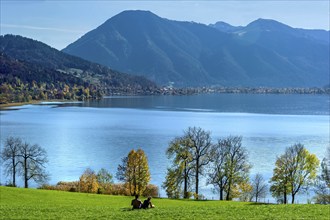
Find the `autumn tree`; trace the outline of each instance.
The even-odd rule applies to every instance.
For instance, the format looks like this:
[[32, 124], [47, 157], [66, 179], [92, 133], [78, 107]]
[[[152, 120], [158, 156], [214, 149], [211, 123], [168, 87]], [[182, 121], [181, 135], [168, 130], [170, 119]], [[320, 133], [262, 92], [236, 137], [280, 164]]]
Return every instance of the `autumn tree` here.
[[49, 175], [45, 170], [45, 164], [48, 162], [46, 150], [41, 147], [37, 144], [32, 145], [26, 142], [21, 145], [18, 156], [19, 158], [19, 164], [20, 162], [22, 168], [21, 170], [23, 175], [24, 183], [24, 187], [28, 189], [28, 183], [31, 179], [38, 183], [43, 183], [49, 179]]
[[244, 188], [247, 189], [247, 185], [249, 180], [249, 171], [251, 167], [248, 161], [248, 156], [247, 151], [242, 145], [242, 136], [230, 136], [226, 138], [219, 140], [217, 145], [213, 147], [212, 152], [212, 157], [211, 170], [210, 168], [208, 183], [214, 185], [216, 189], [220, 192], [220, 200], [224, 199], [223, 198], [223, 194], [226, 193], [226, 200], [230, 200], [240, 195], [236, 192], [238, 192]]
[[262, 198], [266, 197], [267, 191], [267, 185], [263, 177], [260, 173], [257, 173], [252, 180], [252, 186], [251, 199], [254, 198], [255, 200], [255, 202], [259, 202], [261, 198]]
[[129, 152], [128, 156], [122, 159], [122, 164], [119, 165], [117, 171], [116, 177], [121, 181], [125, 182], [127, 188], [130, 192], [131, 195], [140, 195], [143, 193], [147, 186], [150, 180], [150, 175], [148, 163], [147, 158], [143, 150], [141, 149], [136, 150], [138, 151], [132, 150]]
[[186, 137], [182, 137], [173, 139], [168, 148], [166, 153], [169, 159], [172, 159], [172, 167], [167, 170], [166, 180], [163, 185], [166, 190], [169, 197], [171, 198], [175, 197], [179, 197], [181, 189], [181, 185], [183, 184], [183, 198], [187, 198], [189, 197], [188, 193], [188, 189], [190, 184], [191, 177], [194, 166], [192, 162], [192, 155], [189, 148], [189, 139]]
[[253, 187], [249, 181], [245, 181], [234, 185], [234, 191], [232, 197], [235, 198], [239, 198], [240, 202], [241, 201], [247, 202], [252, 200], [251, 196], [253, 189]]
[[22, 140], [19, 138], [12, 137], [8, 137], [5, 142], [4, 148], [2, 149], [1, 153], [1, 157], [4, 168], [4, 173], [9, 176], [10, 175], [12, 176], [12, 180], [11, 184], [15, 187], [16, 185], [16, 176], [19, 170], [19, 158], [18, 158], [21, 146], [22, 146]]
[[79, 180], [80, 192], [94, 193], [98, 192], [99, 186], [97, 176], [93, 170], [89, 168], [87, 168], [81, 176]]
[[304, 145], [298, 143], [286, 149], [285, 153], [279, 157], [277, 159], [273, 173], [273, 176], [271, 180], [272, 183], [270, 191], [276, 196], [283, 195], [283, 202], [287, 204], [287, 193], [291, 194], [291, 200], [292, 204], [294, 203], [296, 194], [316, 178], [317, 169], [319, 165], [319, 161], [315, 154], [311, 154], [305, 149]]

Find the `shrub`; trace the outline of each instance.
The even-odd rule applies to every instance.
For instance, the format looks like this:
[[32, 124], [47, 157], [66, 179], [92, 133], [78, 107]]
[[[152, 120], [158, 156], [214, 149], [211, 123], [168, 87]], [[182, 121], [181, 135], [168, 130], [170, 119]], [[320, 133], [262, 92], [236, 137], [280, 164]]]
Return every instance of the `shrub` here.
[[148, 184], [146, 188], [142, 194], [145, 197], [151, 196], [152, 197], [158, 197], [159, 195], [159, 190], [157, 186], [152, 184]]

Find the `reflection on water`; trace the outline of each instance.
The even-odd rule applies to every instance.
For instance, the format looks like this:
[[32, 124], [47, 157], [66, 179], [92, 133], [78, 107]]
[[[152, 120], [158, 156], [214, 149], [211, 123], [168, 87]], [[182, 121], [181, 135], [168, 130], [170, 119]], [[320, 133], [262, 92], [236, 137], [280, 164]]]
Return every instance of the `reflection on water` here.
[[[284, 152], [285, 148], [297, 142], [303, 143], [309, 151], [317, 155], [320, 159], [324, 157], [325, 148], [329, 143], [329, 114], [318, 115], [318, 113], [327, 111], [326, 107], [318, 107], [316, 114], [312, 114], [315, 106], [313, 97], [303, 96], [311, 101], [306, 109], [301, 106], [297, 107], [299, 114], [292, 114], [293, 108], [290, 104], [282, 107], [271, 98], [263, 95], [261, 99], [270, 101], [281, 110], [273, 114], [265, 111], [265, 105], [260, 107], [256, 106], [252, 114], [245, 110], [251, 107], [242, 100], [236, 111], [228, 112], [218, 110], [224, 108], [234, 108], [234, 104], [230, 107], [223, 107], [218, 103], [212, 103], [216, 99], [225, 99], [225, 97], [219, 97], [211, 95], [211, 98], [197, 96], [185, 97], [150, 97], [118, 98], [105, 99], [99, 102], [76, 103], [64, 104], [60, 107], [45, 105], [32, 105], [24, 106], [18, 111], [3, 111], [1, 115], [1, 144], [3, 145], [5, 138], [11, 135], [18, 136], [31, 143], [38, 143], [47, 150], [49, 157], [49, 163], [47, 169], [51, 174], [51, 183], [55, 184], [59, 181], [68, 181], [77, 180], [87, 166], [97, 171], [103, 167], [115, 174], [118, 165], [122, 157], [126, 156], [131, 149], [141, 147], [147, 154], [152, 177], [151, 182], [160, 187], [165, 177], [166, 168], [169, 164], [165, 151], [169, 143], [174, 137], [182, 135], [183, 131], [190, 126], [198, 126], [211, 131], [213, 140], [230, 135], [243, 135], [243, 145], [248, 149], [250, 161], [253, 165], [252, 173], [261, 172], [267, 180], [271, 177], [276, 157]], [[202, 182], [200, 191], [209, 198], [218, 198], [218, 195], [212, 194], [211, 187]], [[315, 96], [318, 101], [325, 103], [327, 98]], [[193, 98], [197, 98], [198, 106], [194, 104]], [[282, 104], [286, 101], [279, 101], [276, 95], [275, 99]], [[165, 192], [161, 189], [161, 196], [165, 196]], [[2, 184], [5, 178], [1, 176]], [[238, 113], [243, 109], [245, 113]], [[186, 111], [177, 111], [184, 108]], [[204, 105], [200, 105], [203, 99]], [[307, 111], [308, 115], [302, 113]], [[254, 114], [259, 112], [264, 114]]]

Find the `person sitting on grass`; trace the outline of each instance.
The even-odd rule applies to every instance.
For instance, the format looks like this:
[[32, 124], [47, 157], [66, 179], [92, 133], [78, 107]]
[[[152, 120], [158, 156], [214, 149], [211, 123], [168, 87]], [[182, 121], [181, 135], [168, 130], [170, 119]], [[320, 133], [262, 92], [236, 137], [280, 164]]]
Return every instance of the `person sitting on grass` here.
[[151, 202], [151, 198], [149, 195], [148, 199], [144, 200], [143, 204], [142, 204], [141, 208], [145, 209], [150, 208], [154, 208], [154, 206]]
[[139, 199], [139, 195], [135, 195], [135, 199], [133, 199], [131, 203], [132, 207], [132, 209], [140, 209], [142, 204], [141, 200]]

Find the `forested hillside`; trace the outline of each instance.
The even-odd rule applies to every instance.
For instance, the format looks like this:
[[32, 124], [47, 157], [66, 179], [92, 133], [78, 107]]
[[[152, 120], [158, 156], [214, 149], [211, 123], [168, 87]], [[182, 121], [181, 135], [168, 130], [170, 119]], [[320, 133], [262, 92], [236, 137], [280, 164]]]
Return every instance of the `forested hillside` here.
[[140, 76], [134, 76], [112, 70], [99, 64], [92, 63], [83, 59], [66, 54], [38, 41], [19, 36], [6, 35], [0, 37], [0, 54], [1, 58], [0, 73], [0, 103], [17, 102], [22, 102], [36, 100], [56, 99], [81, 100], [92, 98], [99, 98], [104, 95], [117, 94], [147, 94], [155, 92], [157, 87], [156, 84]]

